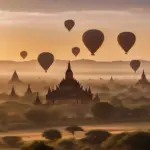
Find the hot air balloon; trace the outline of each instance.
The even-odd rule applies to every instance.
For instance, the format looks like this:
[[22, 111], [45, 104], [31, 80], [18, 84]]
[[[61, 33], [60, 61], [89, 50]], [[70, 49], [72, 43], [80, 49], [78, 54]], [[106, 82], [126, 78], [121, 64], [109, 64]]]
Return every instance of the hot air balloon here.
[[72, 31], [70, 30], [74, 27], [75, 23], [73, 20], [66, 20], [64, 23], [65, 27], [69, 30], [67, 31]]
[[21, 50], [20, 55], [24, 60], [27, 56], [29, 54], [25, 51], [22, 51]]
[[53, 54], [52, 54], [48, 52], [44, 52], [40, 54], [39, 53], [38, 60], [38, 61], [41, 66], [45, 71], [46, 73], [47, 71], [51, 65], [52, 65], [54, 61], [54, 57]]
[[72, 52], [76, 57], [80, 52], [80, 48], [78, 47], [74, 47], [72, 48]]
[[82, 40], [84, 44], [88, 49], [91, 53], [91, 55], [94, 55], [96, 51], [100, 48], [104, 41], [104, 35], [100, 30], [94, 29], [92, 29], [87, 31], [83, 34], [82, 39]]
[[134, 33], [130, 32], [123, 32], [119, 34], [117, 40], [118, 38], [118, 42], [119, 44], [125, 52], [126, 55], [135, 43], [136, 41], [136, 37]]
[[138, 60], [132, 60], [130, 63], [131, 68], [136, 72], [139, 68], [141, 64], [142, 63]]

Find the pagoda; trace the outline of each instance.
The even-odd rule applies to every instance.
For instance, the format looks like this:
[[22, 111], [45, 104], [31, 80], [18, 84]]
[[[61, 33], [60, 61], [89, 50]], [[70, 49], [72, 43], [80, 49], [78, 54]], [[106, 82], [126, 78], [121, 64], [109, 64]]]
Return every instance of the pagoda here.
[[16, 83], [22, 83], [22, 81], [20, 80], [18, 75], [16, 71], [15, 70], [10, 81], [8, 82], [13, 84]]
[[30, 84], [29, 84], [27, 88], [27, 91], [25, 92], [25, 96], [28, 96], [33, 94], [33, 92], [32, 92]]
[[36, 100], [35, 98], [34, 105], [42, 105], [42, 103], [39, 97], [39, 93], [37, 93]]
[[91, 87], [83, 89], [82, 85], [74, 78], [73, 71], [72, 72], [70, 61], [68, 63], [68, 67], [66, 71], [65, 78], [63, 79], [62, 80], [58, 86], [56, 86], [56, 89], [50, 89], [49, 87], [46, 97], [47, 103], [56, 104], [54, 103], [63, 104], [75, 104], [73, 103], [80, 104], [88, 103], [92, 102], [93, 95], [90, 88]]
[[146, 77], [144, 70], [143, 71], [141, 78], [136, 84], [137, 85], [145, 86], [146, 85], [150, 85], [150, 84]]
[[11, 92], [9, 96], [12, 97], [18, 97], [18, 95], [16, 93], [14, 86], [12, 86]]
[[99, 103], [100, 101], [99, 95], [97, 94], [96, 94], [93, 100], [95, 104], [96, 103]]

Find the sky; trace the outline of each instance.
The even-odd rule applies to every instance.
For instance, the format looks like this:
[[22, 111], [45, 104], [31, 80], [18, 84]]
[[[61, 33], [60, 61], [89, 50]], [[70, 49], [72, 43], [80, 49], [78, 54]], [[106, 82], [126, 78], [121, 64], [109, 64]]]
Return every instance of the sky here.
[[[136, 59], [141, 59], [150, 60], [150, 41], [149, 43], [150, 35], [150, 0], [0, 0], [0, 49], [1, 51], [0, 60], [22, 60], [20, 56], [20, 51], [25, 50], [28, 52], [27, 60], [36, 59], [40, 53], [45, 51], [53, 53], [56, 59], [70, 60], [83, 59], [91, 59], [101, 61], [127, 60]], [[84, 32], [89, 29], [98, 29], [102, 31], [105, 36], [105, 40], [101, 48], [96, 52], [95, 56], [91, 56], [90, 53], [84, 45], [82, 41], [82, 36]], [[126, 55], [117, 42], [117, 35], [121, 32], [125, 31], [129, 31], [135, 33], [137, 38], [136, 43], [127, 55]], [[75, 22], [75, 26], [70, 33], [64, 26], [64, 21], [68, 19], [73, 19]], [[75, 46], [80, 47], [81, 51], [76, 59], [70, 50]]]

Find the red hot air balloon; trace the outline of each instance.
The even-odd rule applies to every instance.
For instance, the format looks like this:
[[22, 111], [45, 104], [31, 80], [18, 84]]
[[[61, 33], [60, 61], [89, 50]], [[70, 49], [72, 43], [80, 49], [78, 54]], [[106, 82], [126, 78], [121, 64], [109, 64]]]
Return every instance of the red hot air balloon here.
[[94, 55], [96, 51], [100, 48], [104, 41], [104, 35], [100, 30], [94, 29], [92, 29], [87, 31], [83, 34], [82, 39], [82, 40], [84, 44], [88, 49], [91, 53], [91, 55]]
[[80, 48], [76, 47], [74, 47], [72, 48], [72, 52], [76, 57], [80, 52]]
[[20, 55], [24, 60], [27, 56], [29, 54], [25, 51], [22, 51], [21, 50]]
[[64, 23], [65, 27], [69, 30], [67, 31], [72, 31], [70, 30], [74, 27], [75, 23], [73, 20], [66, 20]]
[[136, 37], [134, 33], [130, 32], [123, 32], [119, 34], [117, 39], [119, 44], [125, 52], [126, 55], [135, 43], [136, 41]]
[[139, 68], [141, 64], [142, 63], [138, 60], [132, 60], [130, 63], [131, 68], [136, 72]]
[[53, 54], [52, 54], [48, 52], [44, 52], [40, 54], [39, 53], [38, 60], [38, 61], [41, 66], [45, 71], [46, 73], [47, 71], [51, 65], [52, 65], [54, 61], [54, 57]]

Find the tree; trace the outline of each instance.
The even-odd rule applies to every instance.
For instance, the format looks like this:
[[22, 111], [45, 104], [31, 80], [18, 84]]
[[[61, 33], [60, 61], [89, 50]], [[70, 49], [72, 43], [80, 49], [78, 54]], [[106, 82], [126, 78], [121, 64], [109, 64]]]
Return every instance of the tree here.
[[85, 142], [89, 142], [89, 144], [95, 145], [100, 144], [107, 139], [109, 139], [107, 138], [111, 136], [111, 135], [108, 131], [102, 130], [90, 130], [92, 131], [88, 131], [85, 135], [86, 135], [86, 139], [87, 141]]
[[47, 110], [41, 109], [37, 108], [39, 109], [35, 108], [37, 109], [30, 109], [27, 113], [26, 111], [25, 116], [29, 121], [33, 122], [38, 125], [41, 124], [39, 125], [46, 124], [49, 120], [49, 114]]
[[77, 145], [75, 141], [67, 139], [60, 141], [57, 146], [58, 146], [58, 150], [60, 148], [62, 150], [76, 150], [77, 149]]
[[106, 120], [110, 119], [114, 114], [115, 112], [115, 108], [110, 104], [106, 102], [99, 102], [101, 103], [97, 103], [92, 107], [91, 111], [94, 117], [99, 119]]
[[70, 133], [74, 136], [75, 132], [84, 132], [83, 128], [80, 127], [75, 125], [71, 125], [73, 126], [67, 126], [69, 127], [65, 128], [66, 131]]
[[20, 147], [23, 143], [22, 138], [18, 136], [6, 136], [2, 138], [2, 139], [6, 145], [7, 145], [12, 148], [16, 148]]
[[116, 147], [117, 148], [123, 149], [127, 148], [133, 150], [150, 150], [150, 133], [148, 132], [134, 132], [132, 133], [131, 133], [127, 135], [119, 141], [117, 142]]
[[56, 141], [62, 138], [61, 132], [57, 130], [54, 129], [50, 129], [45, 131], [44, 132], [42, 136], [47, 139], [52, 141]]
[[54, 150], [54, 148], [45, 144], [45, 143], [40, 141], [36, 141], [34, 142], [28, 146], [25, 146], [20, 149], [22, 150]]
[[114, 135], [113, 135], [108, 138], [107, 140], [102, 143], [101, 147], [104, 149], [111, 149], [115, 147], [118, 141], [119, 141], [127, 135], [129, 134], [127, 133], [122, 133]]

